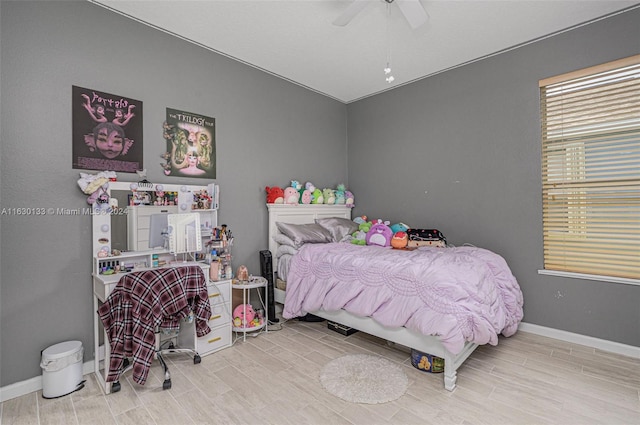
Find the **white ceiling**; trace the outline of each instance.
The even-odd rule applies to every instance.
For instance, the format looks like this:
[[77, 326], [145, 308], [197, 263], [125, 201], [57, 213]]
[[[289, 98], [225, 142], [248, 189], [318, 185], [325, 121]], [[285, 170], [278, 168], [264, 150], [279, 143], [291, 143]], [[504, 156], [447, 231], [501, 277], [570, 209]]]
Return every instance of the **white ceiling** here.
[[[428, 23], [412, 31], [396, 3], [387, 7], [385, 0], [373, 0], [345, 27], [336, 26], [331, 23], [350, 5], [351, 0], [172, 0], [138, 1], [116, 0], [88, 0], [112, 10], [293, 82], [346, 103], [354, 101], [486, 56], [508, 49], [633, 6], [640, 6], [639, 1], [593, 0], [566, 1], [562, 0], [509, 0], [495, 1], [419, 0], [429, 15]], [[393, 81], [390, 85], [385, 80], [384, 70], [390, 52]]]

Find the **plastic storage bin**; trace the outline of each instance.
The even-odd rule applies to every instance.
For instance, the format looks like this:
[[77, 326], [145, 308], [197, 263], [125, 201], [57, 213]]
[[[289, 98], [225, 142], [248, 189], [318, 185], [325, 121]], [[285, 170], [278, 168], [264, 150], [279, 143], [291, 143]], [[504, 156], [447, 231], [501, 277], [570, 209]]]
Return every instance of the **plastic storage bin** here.
[[63, 396], [71, 393], [83, 387], [83, 377], [82, 373], [83, 359], [83, 349], [81, 341], [67, 341], [49, 347], [42, 351], [41, 363], [40, 365], [43, 371], [42, 382], [42, 392], [43, 398], [54, 398]]

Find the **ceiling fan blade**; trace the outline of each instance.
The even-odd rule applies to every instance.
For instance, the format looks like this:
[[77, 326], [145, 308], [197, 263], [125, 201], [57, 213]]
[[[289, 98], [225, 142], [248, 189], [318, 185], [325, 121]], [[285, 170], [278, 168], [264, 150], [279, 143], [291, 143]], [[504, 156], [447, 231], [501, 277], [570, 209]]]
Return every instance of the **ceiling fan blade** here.
[[340, 26], [345, 26], [358, 14], [367, 6], [369, 0], [354, 0], [345, 10], [340, 16], [333, 21], [333, 25]]
[[404, 15], [412, 29], [416, 29], [422, 25], [428, 20], [428, 16], [424, 8], [419, 0], [396, 0], [395, 2], [397, 3], [403, 15]]

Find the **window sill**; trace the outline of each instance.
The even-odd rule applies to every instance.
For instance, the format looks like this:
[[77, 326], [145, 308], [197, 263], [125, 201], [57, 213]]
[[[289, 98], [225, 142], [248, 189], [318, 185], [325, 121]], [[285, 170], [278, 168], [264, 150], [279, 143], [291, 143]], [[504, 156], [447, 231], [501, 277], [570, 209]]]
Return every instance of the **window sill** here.
[[640, 280], [636, 279], [624, 278], [608, 276], [597, 275], [569, 272], [549, 270], [543, 270], [538, 270], [538, 274], [554, 276], [592, 280], [609, 282], [640, 286]]

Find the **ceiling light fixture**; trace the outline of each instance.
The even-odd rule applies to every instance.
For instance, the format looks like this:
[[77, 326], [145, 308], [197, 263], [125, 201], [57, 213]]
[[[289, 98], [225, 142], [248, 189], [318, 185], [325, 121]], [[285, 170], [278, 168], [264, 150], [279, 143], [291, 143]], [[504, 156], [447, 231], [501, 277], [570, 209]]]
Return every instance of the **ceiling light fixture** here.
[[390, 84], [395, 80], [394, 76], [392, 75], [391, 66], [391, 45], [389, 37], [389, 32], [390, 10], [390, 4], [395, 0], [385, 0], [386, 2], [387, 15], [385, 27], [385, 37], [387, 44], [387, 57], [386, 66], [384, 69], [385, 81]]

